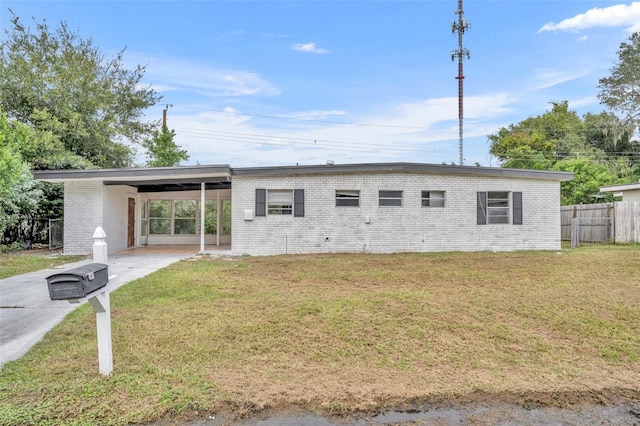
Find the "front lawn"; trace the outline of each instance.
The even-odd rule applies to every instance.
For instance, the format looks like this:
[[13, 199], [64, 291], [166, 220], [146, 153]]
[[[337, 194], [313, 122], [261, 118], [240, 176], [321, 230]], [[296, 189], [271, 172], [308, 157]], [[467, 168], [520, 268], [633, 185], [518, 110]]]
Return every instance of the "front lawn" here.
[[21, 251], [10, 253], [0, 253], [0, 280], [9, 277], [39, 270], [51, 268], [64, 264], [81, 260], [85, 257], [79, 256], [64, 256], [45, 254], [39, 251], [35, 254], [30, 251]]
[[132, 424], [172, 418], [195, 419], [226, 412], [239, 417], [265, 410], [303, 410], [326, 414], [372, 411], [423, 401], [464, 400], [475, 394], [524, 403], [570, 405], [592, 395], [640, 399], [640, 246], [590, 246], [559, 252], [313, 255], [185, 260], [124, 286], [112, 294], [114, 372], [110, 378], [98, 374], [94, 312], [86, 305], [73, 312], [22, 359], [6, 365], [0, 373], [0, 424]]

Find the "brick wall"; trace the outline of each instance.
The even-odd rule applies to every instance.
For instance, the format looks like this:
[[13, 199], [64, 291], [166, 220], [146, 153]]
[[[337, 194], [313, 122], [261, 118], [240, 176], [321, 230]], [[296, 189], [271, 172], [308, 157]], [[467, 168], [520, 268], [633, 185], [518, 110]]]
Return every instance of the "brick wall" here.
[[69, 255], [80, 254], [92, 254], [93, 234], [97, 226], [102, 226], [103, 222], [103, 213], [102, 182], [98, 181], [79, 181], [77, 182], [65, 182], [64, 187], [64, 253]]
[[[467, 251], [558, 250], [560, 246], [559, 181], [510, 178], [406, 173], [363, 173], [359, 174], [284, 176], [234, 176], [232, 195], [232, 252], [236, 255], [266, 255], [286, 253], [361, 252], [390, 252]], [[478, 191], [520, 191], [523, 195], [523, 225], [476, 225], [476, 195]], [[273, 215], [245, 220], [245, 210], [251, 210], [255, 214], [255, 188], [278, 190], [289, 189], [305, 189], [305, 217], [299, 218], [292, 215]], [[335, 190], [360, 190], [360, 207], [335, 207]], [[403, 190], [403, 207], [378, 207], [378, 190]], [[445, 208], [421, 207], [422, 190], [445, 191]]]

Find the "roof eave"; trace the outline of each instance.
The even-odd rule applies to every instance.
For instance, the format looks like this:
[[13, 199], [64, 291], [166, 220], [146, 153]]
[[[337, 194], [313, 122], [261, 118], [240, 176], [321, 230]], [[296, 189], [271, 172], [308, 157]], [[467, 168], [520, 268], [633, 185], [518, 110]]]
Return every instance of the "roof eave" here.
[[200, 179], [203, 181], [210, 177], [228, 177], [232, 174], [229, 165], [213, 165], [209, 166], [195, 166], [173, 167], [149, 168], [104, 169], [64, 170], [53, 170], [33, 171], [34, 178], [39, 181], [56, 182], [62, 183], [63, 182], [83, 180], [96, 181], [110, 181], [114, 182], [121, 181], [148, 181], [168, 179]]
[[567, 172], [545, 171], [487, 167], [410, 163], [365, 163], [360, 164], [319, 165], [259, 167], [241, 168], [232, 169], [233, 176], [263, 176], [315, 174], [357, 173], [376, 172], [410, 172], [440, 174], [455, 174], [485, 176], [510, 177], [564, 181], [573, 179], [574, 174]]

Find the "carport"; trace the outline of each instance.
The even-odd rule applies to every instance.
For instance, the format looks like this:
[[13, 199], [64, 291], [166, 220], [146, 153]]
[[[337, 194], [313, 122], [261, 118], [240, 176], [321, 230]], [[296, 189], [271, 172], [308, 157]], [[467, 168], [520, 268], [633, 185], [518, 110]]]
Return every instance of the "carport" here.
[[65, 207], [64, 228], [65, 254], [90, 253], [93, 230], [100, 225], [105, 231], [110, 251], [153, 246], [200, 246], [195, 252], [206, 252], [208, 247], [223, 247], [231, 245], [231, 171], [228, 165], [155, 168], [40, 171], [34, 171], [35, 180], [60, 183], [64, 185], [64, 203]]

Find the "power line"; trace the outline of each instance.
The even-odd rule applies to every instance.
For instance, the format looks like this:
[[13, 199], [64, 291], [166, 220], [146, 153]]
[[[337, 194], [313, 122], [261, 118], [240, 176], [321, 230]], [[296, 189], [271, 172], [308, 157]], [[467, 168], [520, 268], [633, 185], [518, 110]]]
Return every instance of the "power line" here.
[[298, 138], [276, 136], [247, 133], [224, 132], [218, 131], [199, 129], [181, 129], [180, 133], [188, 136], [206, 139], [214, 139], [222, 141], [231, 141], [252, 144], [276, 146], [291, 145], [299, 145], [307, 147], [338, 148], [345, 150], [383, 150], [401, 152], [437, 152], [437, 149], [429, 149], [422, 147], [412, 145], [394, 144], [380, 144], [365, 142], [359, 142], [339, 141], [320, 139]]
[[429, 127], [419, 126], [394, 125], [388, 124], [367, 123], [355, 122], [349, 122], [326, 120], [310, 119], [306, 118], [292, 117], [241, 112], [237, 111], [220, 110], [216, 109], [199, 107], [187, 105], [181, 105], [182, 108], [185, 108], [198, 110], [215, 112], [233, 115], [268, 118], [282, 120], [302, 122], [312, 122], [328, 124], [346, 125], [353, 126], [372, 127], [393, 128], [406, 129], [429, 130]]

